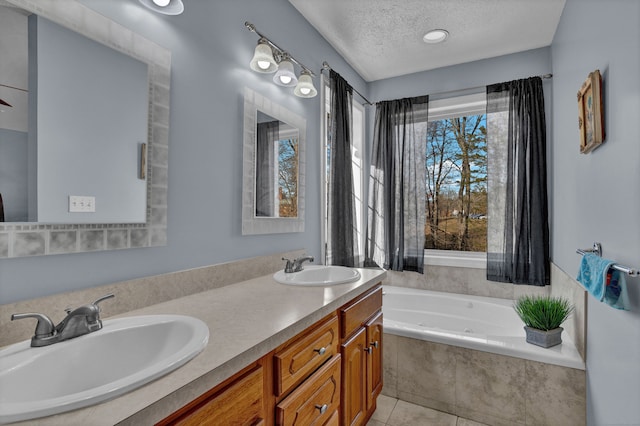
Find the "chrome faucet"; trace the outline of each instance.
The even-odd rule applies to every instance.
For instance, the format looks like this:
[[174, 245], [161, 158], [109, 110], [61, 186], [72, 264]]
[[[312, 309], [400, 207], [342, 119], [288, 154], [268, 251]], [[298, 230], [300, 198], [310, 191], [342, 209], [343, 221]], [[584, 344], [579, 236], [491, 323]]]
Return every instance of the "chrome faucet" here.
[[35, 313], [28, 313], [14, 314], [10, 317], [12, 321], [26, 318], [34, 318], [38, 319], [34, 336], [31, 338], [31, 347], [39, 347], [46, 346], [86, 334], [102, 329], [102, 322], [100, 318], [100, 309], [98, 304], [103, 301], [115, 297], [114, 294], [107, 294], [90, 304], [84, 305], [74, 309], [65, 309], [67, 315], [55, 328], [50, 318], [43, 314]]
[[285, 258], [281, 258], [287, 262], [285, 266], [284, 273], [291, 273], [298, 272], [303, 270], [303, 265], [302, 267], [303, 262], [307, 261], [314, 262], [314, 256], [302, 256], [302, 257], [291, 260]]

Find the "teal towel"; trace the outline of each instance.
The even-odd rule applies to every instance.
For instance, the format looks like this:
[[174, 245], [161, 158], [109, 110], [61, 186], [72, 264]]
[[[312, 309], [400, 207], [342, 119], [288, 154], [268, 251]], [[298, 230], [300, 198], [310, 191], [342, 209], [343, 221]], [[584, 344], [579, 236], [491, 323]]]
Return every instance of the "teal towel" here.
[[[585, 288], [592, 295], [598, 300], [607, 304], [617, 309], [628, 310], [628, 299], [625, 275], [620, 271], [612, 269], [613, 261], [602, 258], [592, 253], [586, 253], [583, 257], [580, 266], [577, 279]], [[610, 271], [610, 278], [609, 285], [607, 285], [607, 275]]]

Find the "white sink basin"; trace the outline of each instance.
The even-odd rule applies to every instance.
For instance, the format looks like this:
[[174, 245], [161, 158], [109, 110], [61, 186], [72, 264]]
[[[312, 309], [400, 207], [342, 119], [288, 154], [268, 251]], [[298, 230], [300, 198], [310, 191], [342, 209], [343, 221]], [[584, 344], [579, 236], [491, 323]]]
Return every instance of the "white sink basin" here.
[[327, 286], [346, 283], [355, 281], [360, 278], [360, 273], [356, 270], [351, 268], [340, 266], [306, 265], [302, 271], [291, 273], [286, 273], [282, 270], [275, 273], [273, 277], [278, 282], [282, 284], [304, 286]]
[[29, 340], [12, 345], [0, 351], [0, 423], [4, 423], [36, 418], [59, 413], [95, 404], [119, 396], [182, 366], [204, 349], [208, 341], [209, 331], [205, 323], [193, 317], [173, 315], [151, 315], [104, 320], [102, 329], [96, 332], [41, 348], [31, 348]]

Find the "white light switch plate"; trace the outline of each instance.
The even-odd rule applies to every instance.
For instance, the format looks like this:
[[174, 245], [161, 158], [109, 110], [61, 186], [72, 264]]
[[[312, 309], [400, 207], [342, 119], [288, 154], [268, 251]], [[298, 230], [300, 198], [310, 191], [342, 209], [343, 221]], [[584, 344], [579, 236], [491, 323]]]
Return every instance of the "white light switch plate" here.
[[69, 196], [69, 212], [96, 212], [95, 197], [91, 196]]

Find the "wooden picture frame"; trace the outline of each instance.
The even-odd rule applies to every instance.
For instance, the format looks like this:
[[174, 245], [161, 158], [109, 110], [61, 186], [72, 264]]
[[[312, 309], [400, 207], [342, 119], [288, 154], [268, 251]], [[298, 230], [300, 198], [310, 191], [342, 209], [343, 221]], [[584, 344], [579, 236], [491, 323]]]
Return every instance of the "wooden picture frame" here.
[[604, 114], [602, 100], [602, 78], [598, 69], [589, 74], [577, 94], [579, 117], [580, 149], [581, 153], [585, 154], [590, 152], [602, 144], [605, 139], [605, 131]]

